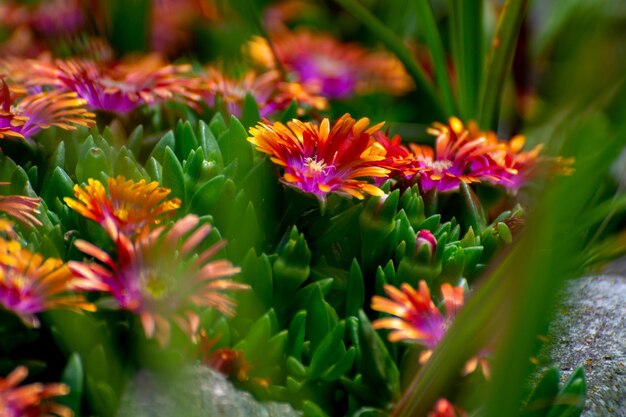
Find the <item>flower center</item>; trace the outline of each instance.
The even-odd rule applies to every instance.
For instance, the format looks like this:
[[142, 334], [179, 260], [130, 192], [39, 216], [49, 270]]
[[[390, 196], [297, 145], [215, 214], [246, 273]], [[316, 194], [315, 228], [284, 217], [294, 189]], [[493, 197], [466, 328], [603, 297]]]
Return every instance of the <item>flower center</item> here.
[[305, 167], [307, 168], [307, 172], [311, 174], [326, 174], [326, 172], [330, 167], [322, 160], [317, 160], [317, 157], [308, 157], [304, 159]]
[[441, 160], [437, 161], [433, 161], [427, 162], [428, 167], [435, 171], [437, 174], [441, 174], [444, 170], [448, 169], [453, 166], [453, 162], [449, 160]]
[[167, 292], [168, 288], [167, 284], [161, 279], [153, 273], [149, 273], [145, 284], [145, 288], [149, 296], [150, 296], [155, 300], [159, 300], [164, 298]]

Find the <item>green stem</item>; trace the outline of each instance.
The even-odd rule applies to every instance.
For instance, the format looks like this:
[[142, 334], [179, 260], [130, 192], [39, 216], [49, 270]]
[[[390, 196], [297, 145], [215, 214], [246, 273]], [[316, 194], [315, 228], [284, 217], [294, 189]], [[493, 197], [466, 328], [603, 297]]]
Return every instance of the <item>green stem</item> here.
[[529, 0], [507, 0], [501, 14], [489, 55], [487, 69], [481, 84], [479, 124], [483, 129], [495, 128], [494, 123], [497, 119], [497, 108], [500, 101], [505, 79], [510, 70], [515, 52], [517, 37], [528, 8]]
[[425, 39], [428, 46], [431, 57], [432, 57], [436, 81], [441, 91], [445, 110], [448, 116], [455, 115], [455, 107], [448, 69], [447, 61], [442, 41], [440, 36], [432, 9], [428, 0], [414, 0], [413, 4], [415, 8], [417, 20], [424, 33]]
[[426, 98], [434, 110], [442, 117], [446, 115], [441, 102], [435, 90], [432, 85], [427, 79], [424, 71], [412, 55], [409, 49], [404, 46], [402, 40], [379, 20], [369, 11], [355, 0], [335, 0], [377, 36], [380, 41], [391, 51], [397, 56], [415, 82], [417, 89], [424, 93]]
[[451, 20], [450, 25], [450, 34], [452, 42], [453, 59], [457, 78], [457, 91], [459, 107], [462, 118], [467, 120], [476, 118], [478, 102], [478, 87], [480, 83], [482, 67], [484, 59], [482, 28], [482, 0], [450, 0], [449, 3]]

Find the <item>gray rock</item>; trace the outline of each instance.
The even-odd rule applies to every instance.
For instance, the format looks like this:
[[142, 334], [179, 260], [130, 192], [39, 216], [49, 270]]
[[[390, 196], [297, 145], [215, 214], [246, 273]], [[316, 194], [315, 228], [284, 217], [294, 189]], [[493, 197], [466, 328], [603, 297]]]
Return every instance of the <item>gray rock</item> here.
[[271, 403], [261, 403], [255, 400], [249, 393], [238, 390], [221, 374], [202, 366], [190, 366], [174, 376], [165, 377], [149, 371], [140, 371], [129, 384], [121, 402], [117, 417], [283, 417], [300, 417], [301, 413], [293, 409], [289, 404]]
[[[583, 365], [587, 382], [587, 400], [583, 417], [626, 417], [626, 277], [617, 275], [603, 275], [579, 279], [571, 282], [566, 289], [567, 295], [550, 329], [551, 346], [549, 348], [551, 359], [560, 366], [563, 382], [577, 366]], [[625, 265], [614, 265], [617, 270]]]

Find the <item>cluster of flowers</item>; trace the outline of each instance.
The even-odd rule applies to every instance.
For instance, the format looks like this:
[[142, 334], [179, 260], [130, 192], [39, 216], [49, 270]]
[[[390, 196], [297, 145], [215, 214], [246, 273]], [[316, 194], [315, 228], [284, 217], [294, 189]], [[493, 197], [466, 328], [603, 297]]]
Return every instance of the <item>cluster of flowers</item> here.
[[[234, 315], [234, 303], [224, 292], [232, 290], [242, 290], [248, 287], [230, 280], [240, 270], [225, 259], [211, 260], [226, 245], [223, 240], [207, 248], [203, 243], [212, 230], [210, 225], [201, 223], [196, 215], [188, 215], [169, 225], [164, 223], [180, 206], [179, 199], [166, 199], [170, 192], [156, 183], [136, 182], [119, 177], [108, 179], [108, 192], [100, 181], [90, 179], [88, 185], [74, 188], [76, 199], [66, 198], [67, 204], [81, 215], [100, 224], [113, 242], [116, 254], [115, 259], [96, 245], [80, 240], [74, 242], [78, 250], [100, 262], [63, 261], [57, 258], [48, 258], [24, 248], [8, 222], [4, 221], [1, 226], [4, 237], [0, 238], [0, 306], [14, 313], [28, 326], [39, 327], [36, 314], [52, 309], [67, 309], [77, 311], [96, 311], [96, 306], [85, 298], [84, 291], [98, 291], [112, 297], [115, 308], [126, 310], [139, 316], [146, 336], [157, 340], [162, 346], [169, 342], [172, 321], [195, 341], [199, 334], [199, 309], [212, 307], [226, 315]], [[0, 409], [15, 411], [14, 415], [46, 415], [49, 411], [61, 416], [72, 415], [68, 408], [40, 401], [51, 396], [65, 395], [67, 389], [58, 384], [44, 386], [37, 384], [14, 388], [26, 376], [24, 368], [18, 368], [0, 384]], [[37, 205], [32, 198], [9, 196], [0, 200], [0, 209], [31, 224], [36, 222]]]
[[[436, 136], [435, 147], [411, 144], [409, 148], [402, 144], [399, 135], [390, 138], [381, 130], [383, 123], [368, 127], [370, 121], [365, 117], [357, 121], [346, 114], [331, 126], [327, 118], [319, 124], [295, 120], [286, 124], [264, 122], [249, 130], [252, 136], [247, 139], [256, 146], [258, 150], [269, 155], [272, 161], [285, 169], [280, 180], [287, 185], [316, 196], [323, 203], [329, 194], [334, 193], [362, 199], [364, 194], [383, 196], [383, 191], [376, 185], [389, 178], [396, 179], [399, 186], [407, 187], [417, 183], [424, 194], [434, 189], [440, 192], [457, 191], [461, 183], [472, 183], [483, 182], [502, 186], [512, 192], [517, 191], [533, 174], [542, 160], [539, 156], [541, 145], [529, 151], [522, 150], [525, 140], [523, 136], [517, 136], [509, 141], [499, 140], [494, 132], [482, 132], [472, 123], [466, 128], [458, 118], [450, 118], [448, 124], [435, 123], [428, 132]], [[565, 166], [564, 161], [557, 160], [552, 162]]]

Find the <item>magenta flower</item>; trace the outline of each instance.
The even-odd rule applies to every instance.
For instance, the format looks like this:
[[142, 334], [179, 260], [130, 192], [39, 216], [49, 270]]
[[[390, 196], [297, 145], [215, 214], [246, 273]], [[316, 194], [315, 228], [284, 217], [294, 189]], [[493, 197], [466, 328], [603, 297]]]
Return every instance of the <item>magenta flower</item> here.
[[377, 164], [384, 159], [384, 150], [378, 146], [372, 134], [380, 128], [383, 123], [367, 128], [370, 120], [364, 117], [358, 121], [345, 114], [331, 126], [329, 119], [324, 119], [319, 125], [294, 119], [286, 125], [278, 122], [273, 124], [261, 123], [249, 130], [252, 136], [247, 139], [256, 146], [258, 150], [269, 155], [271, 160], [285, 170], [280, 180], [286, 185], [314, 195], [324, 204], [329, 193], [364, 199], [364, 194], [379, 196], [385, 195], [382, 190], [366, 180], [370, 178], [386, 177], [389, 171]]
[[69, 291], [74, 289], [75, 278], [61, 259], [53, 258], [44, 259], [41, 255], [23, 248], [19, 242], [11, 239], [7, 240], [0, 238], [0, 306], [14, 313], [28, 326], [36, 327], [40, 324], [35, 314], [51, 309], [62, 308], [66, 309], [95, 311], [93, 304], [87, 302], [83, 296], [68, 294]]
[[33, 136], [43, 129], [55, 126], [67, 130], [75, 130], [77, 125], [89, 127], [95, 125], [94, 114], [89, 112], [84, 108], [85, 100], [77, 98], [76, 94], [71, 92], [52, 91], [18, 97], [10, 91], [3, 79], [0, 91], [0, 138], [7, 136], [29, 140]]
[[88, 242], [79, 240], [76, 245], [82, 252], [93, 257], [102, 263], [69, 262], [68, 265], [75, 275], [82, 278], [79, 288], [94, 291], [103, 291], [109, 293], [120, 308], [139, 315], [147, 338], [156, 337], [160, 344], [164, 345], [168, 342], [170, 334], [170, 321], [174, 322], [193, 339], [196, 335], [200, 321], [197, 308], [213, 307], [227, 315], [234, 314], [234, 302], [224, 294], [225, 291], [247, 289], [245, 285], [227, 279], [238, 273], [239, 269], [226, 260], [210, 260], [224, 245], [223, 241], [205, 250], [198, 251], [198, 247], [211, 231], [211, 226], [206, 224], [199, 226], [199, 219], [192, 214], [176, 222], [168, 231], [161, 225], [150, 232], [139, 236], [133, 241], [120, 232], [116, 240], [117, 255], [115, 259], [99, 248]]
[[[284, 31], [277, 32], [272, 38], [272, 43], [278, 59], [283, 67], [294, 76], [295, 80], [300, 83], [317, 85], [322, 96], [337, 99], [346, 98], [358, 93], [381, 91], [391, 94], [404, 94], [412, 88], [412, 82], [401, 63], [392, 55], [382, 52], [372, 52], [356, 43], [342, 43], [330, 35], [311, 32], [304, 30], [294, 32]], [[274, 54], [265, 40], [258, 38], [249, 44], [249, 54], [258, 64], [271, 68], [275, 67]]]
[[401, 285], [401, 291], [390, 285], [384, 287], [389, 299], [377, 295], [372, 298], [372, 309], [378, 311], [390, 314], [396, 317], [378, 319], [372, 325], [377, 329], [392, 329], [388, 337], [390, 341], [394, 342], [402, 340], [418, 343], [430, 350], [435, 348], [444, 335], [463, 303], [464, 296], [462, 287], [453, 287], [447, 283], [442, 285], [441, 289], [446, 309], [445, 315], [440, 312], [431, 299], [429, 288], [424, 280], [419, 282], [419, 289], [416, 290], [406, 283]]
[[[195, 107], [201, 98], [197, 93], [199, 86], [199, 80], [191, 74], [191, 65], [169, 65], [155, 55], [148, 55], [140, 58], [112, 64], [83, 59], [75, 59], [48, 61], [44, 60], [22, 60], [23, 69], [11, 72], [11, 77], [31, 88], [40, 88], [44, 86], [54, 87], [60, 90], [73, 92], [79, 97], [85, 100], [91, 109], [123, 113], [128, 112], [143, 104], [151, 105], [169, 101], [177, 101]], [[15, 69], [20, 66], [20, 60], [12, 60], [9, 69]]]

